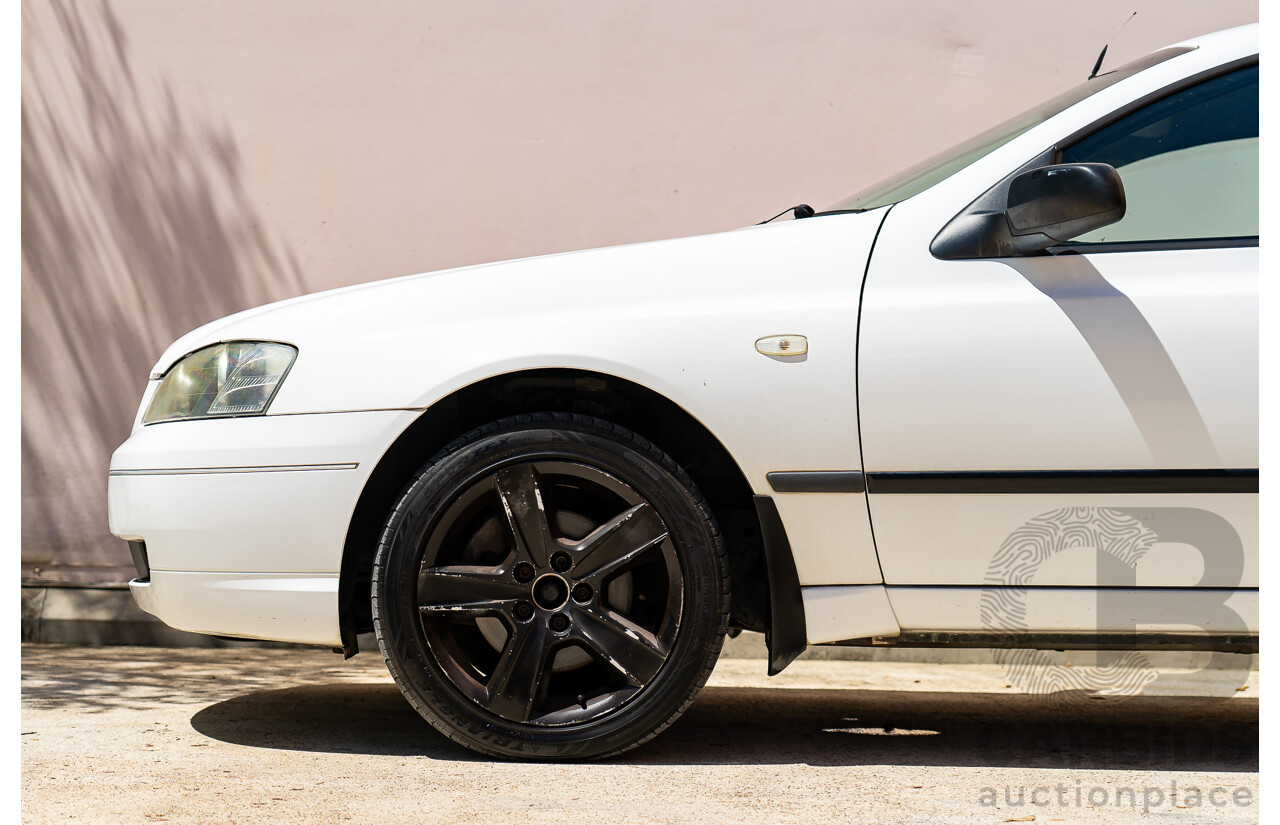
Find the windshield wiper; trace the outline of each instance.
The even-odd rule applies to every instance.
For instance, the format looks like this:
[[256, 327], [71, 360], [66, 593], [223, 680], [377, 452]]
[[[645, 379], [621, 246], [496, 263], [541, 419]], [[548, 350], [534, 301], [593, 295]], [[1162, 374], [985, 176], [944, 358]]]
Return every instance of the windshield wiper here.
[[842, 214], [857, 214], [865, 212], [870, 210], [863, 208], [854, 208], [850, 209], [835, 209], [816, 212], [808, 217], [824, 216]]
[[810, 206], [806, 204], [802, 204], [789, 208], [766, 220], [756, 225], [764, 225], [784, 215], [788, 212], [792, 212], [795, 220], [819, 216], [823, 216], [841, 214], [852, 214], [865, 212], [869, 210], [860, 208], [854, 209], [837, 209], [818, 212]]

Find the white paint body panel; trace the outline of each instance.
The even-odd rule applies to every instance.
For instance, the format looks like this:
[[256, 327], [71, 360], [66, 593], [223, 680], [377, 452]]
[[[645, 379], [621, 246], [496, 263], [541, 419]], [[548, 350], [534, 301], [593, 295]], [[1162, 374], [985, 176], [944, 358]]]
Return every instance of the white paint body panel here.
[[[1028, 131], [930, 190], [894, 206], [882, 227], [865, 285], [859, 346], [859, 403], [865, 470], [869, 473], [1089, 470], [1251, 469], [1258, 467], [1258, 249], [1252, 248], [1169, 249], [984, 260], [939, 260], [928, 249], [933, 238], [957, 214], [996, 183], [1128, 101], [1137, 100], [1223, 63], [1256, 54], [1256, 44], [1236, 31], [1117, 83]], [[1006, 495], [871, 495], [871, 513], [881, 565], [888, 584], [980, 584], [1001, 544], [1025, 521], [1060, 506], [1128, 506], [1129, 497], [1081, 495], [1046, 498]], [[1216, 586], [1257, 587], [1257, 495], [1146, 496], [1136, 506], [1201, 506], [1227, 519], [1244, 543], [1243, 577], [1205, 582]], [[1092, 587], [1098, 574], [1093, 552], [1060, 555], [1038, 572], [1040, 584]], [[1147, 563], [1142, 578], [1148, 586], [1196, 584], [1184, 568]]]
[[[1257, 590], [1182, 591], [1140, 590], [1099, 597], [1099, 592], [1083, 588], [1045, 588], [1029, 590], [1025, 597], [1025, 621], [993, 629], [1069, 633], [1125, 633], [1161, 631], [1193, 633], [1213, 632], [1242, 634], [1259, 632], [1258, 612], [1259, 594]], [[887, 591], [903, 631], [978, 632], [994, 628], [983, 624], [980, 606], [984, 590], [977, 588], [887, 587]]]
[[[140, 425], [113, 457], [109, 499], [112, 532], [146, 541], [154, 572], [151, 585], [134, 585], [139, 603], [175, 627], [212, 633], [336, 645], [337, 582], [347, 525], [368, 476], [391, 443], [424, 409], [481, 379], [531, 369], [582, 369], [625, 378], [670, 399], [708, 429], [730, 453], [755, 493], [774, 496], [795, 559], [812, 643], [890, 634], [903, 629], [972, 626], [971, 589], [929, 599], [942, 590], [898, 585], [978, 584], [1004, 532], [1049, 507], [1081, 505], [1080, 497], [1056, 499], [773, 493], [765, 477], [771, 471], [1029, 470], [1257, 467], [1256, 249], [1004, 261], [941, 262], [927, 248], [939, 229], [988, 187], [1061, 139], [1130, 101], [1256, 49], [1256, 28], [1206, 37], [1196, 49], [1117, 83], [1043, 123], [933, 187], [890, 208], [754, 227], [727, 233], [499, 263], [350, 287], [248, 310], [194, 330], [169, 347], [154, 368], [160, 374], [189, 351], [227, 340], [278, 340], [298, 347], [298, 357], [265, 417]], [[1151, 396], [1126, 341], [1081, 331], [1080, 306], [1089, 320], [1133, 307], [1150, 329], [1137, 354], [1149, 357], [1153, 337], [1186, 392]], [[1256, 496], [1201, 504], [1229, 520], [1245, 546], [1244, 587], [1257, 578]], [[1093, 593], [1087, 567], [1068, 552], [1047, 569], [1052, 584], [1082, 586], [1061, 604]], [[1181, 562], [1140, 571], [1143, 584], [1183, 585], [1196, 561], [1185, 549], [1163, 548]], [[777, 358], [755, 351], [758, 339], [777, 335], [805, 336], [809, 350], [803, 357]], [[1078, 284], [1099, 286], [1099, 278], [1122, 297], [1079, 302]], [[1192, 438], [1182, 438], [1191, 411], [1200, 423]], [[1050, 609], [1047, 630], [1071, 624]], [[1169, 505], [1147, 496], [1132, 506]]]
[[157, 616], [176, 629], [208, 634], [341, 647], [338, 619], [338, 576], [277, 575], [156, 571], [149, 582], [131, 582], [131, 592], [142, 610]]
[[[1195, 509], [1223, 518], [1236, 531], [1243, 558], [1239, 573], [1205, 562], [1205, 551], [1213, 558], [1214, 547], [1198, 548], [1176, 537], [1157, 541], [1142, 554], [1135, 567], [1136, 585], [1147, 587], [1259, 587], [1257, 495], [1246, 494], [1191, 494], [1175, 496], [1145, 495], [1104, 496], [1090, 495], [878, 495], [873, 502], [876, 536], [880, 546], [899, 550], [882, 558], [885, 581], [890, 585], [914, 584], [980, 586], [987, 582], [996, 553], [1015, 531], [1036, 517], [1067, 507], [1122, 508], [1135, 511], [1150, 524], [1164, 506]], [[1112, 586], [1123, 583], [1100, 574], [1096, 556], [1100, 548], [1082, 536], [1042, 564], [1030, 584], [1083, 587]]]
[[802, 586], [853, 583], [879, 583], [883, 578], [875, 553], [865, 553], [865, 548], [873, 547], [865, 494], [775, 493], [767, 488], [763, 492], [772, 495], [784, 522], [795, 559], [799, 580]]
[[874, 637], [889, 637], [898, 635], [900, 628], [884, 587], [876, 585], [837, 587], [803, 587], [802, 594], [805, 614], [807, 638], [810, 645]]
[[907, 202], [894, 208], [886, 222], [868, 277], [863, 310], [860, 389], [867, 471], [1183, 469], [1256, 467], [1258, 451], [1257, 248], [1114, 253], [1085, 256], [943, 262], [930, 255]]
[[381, 457], [381, 450], [403, 431], [418, 415], [412, 411], [387, 410], [354, 413], [210, 419], [156, 424], [138, 428], [126, 443], [113, 454], [109, 471], [214, 467], [239, 467], [359, 463], [366, 466]]
[[[360, 493], [387, 446], [417, 416], [409, 411], [378, 412], [220, 419], [150, 425], [137, 431], [112, 457], [111, 472], [150, 470], [155, 474], [111, 475], [108, 490], [110, 528], [115, 535], [146, 540], [151, 569], [161, 571], [309, 573], [338, 575], [347, 528]], [[350, 469], [270, 470], [277, 466], [356, 465]], [[171, 473], [175, 469], [204, 468], [205, 472]], [[236, 472], [208, 472], [218, 468], [233, 468]]]
[[[160, 373], [186, 353], [220, 340], [269, 338], [298, 346], [299, 355], [267, 415], [396, 408], [424, 408], [455, 391], [490, 376], [534, 368], [579, 368], [630, 379], [671, 399], [709, 429], [731, 453], [756, 493], [770, 493], [765, 473], [790, 468], [845, 470], [862, 466], [856, 425], [855, 366], [858, 300], [871, 243], [887, 209], [870, 213], [774, 224], [715, 235], [556, 255], [398, 279], [333, 291], [250, 310], [198, 329], [173, 344], [154, 368]], [[779, 496], [777, 503], [806, 584], [879, 583], [880, 575], [863, 502], [841, 499], [827, 510], [802, 497]], [[755, 351], [755, 342], [768, 334], [807, 335], [809, 351], [802, 359], [776, 359]]]
[[[339, 573], [347, 525], [363, 485], [384, 451], [424, 407], [482, 378], [536, 367], [580, 368], [623, 377], [662, 393], [702, 422], [730, 451], [756, 492], [770, 493], [765, 473], [794, 466], [839, 470], [861, 467], [856, 421], [855, 370], [857, 307], [866, 260], [885, 209], [872, 213], [773, 225], [718, 235], [545, 257], [388, 281], [292, 300], [242, 313], [192, 332], [171, 346], [154, 371], [163, 372], [181, 355], [220, 340], [267, 338], [297, 345], [300, 354], [266, 416], [140, 425], [113, 457], [113, 472], [358, 462], [357, 470], [111, 476], [109, 498], [112, 533], [146, 541], [152, 567], [161, 571]], [[804, 585], [880, 583], [864, 496], [795, 495], [776, 498]], [[755, 342], [767, 334], [807, 335], [809, 350], [802, 359], [775, 359], [755, 351]], [[174, 627], [190, 624], [181, 615], [158, 613]], [[182, 611], [182, 601], [168, 600], [158, 609]], [[247, 635], [228, 626], [206, 632]], [[142, 404], [148, 404], [158, 382], [151, 381]], [[780, 410], [793, 422], [778, 426]]]

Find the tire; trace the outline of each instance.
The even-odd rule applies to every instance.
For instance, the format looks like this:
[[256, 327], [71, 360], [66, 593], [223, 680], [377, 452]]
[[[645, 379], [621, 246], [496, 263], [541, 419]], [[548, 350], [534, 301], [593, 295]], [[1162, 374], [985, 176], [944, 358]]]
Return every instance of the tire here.
[[446, 446], [419, 471], [388, 516], [372, 573], [372, 614], [379, 645], [394, 680], [419, 714], [450, 739], [487, 756], [541, 760], [582, 760], [618, 754], [653, 738], [682, 714], [705, 683], [718, 656], [727, 626], [729, 581], [725, 551], [715, 522], [695, 485], [670, 457], [635, 433], [593, 417], [542, 412], [505, 419], [476, 429]]

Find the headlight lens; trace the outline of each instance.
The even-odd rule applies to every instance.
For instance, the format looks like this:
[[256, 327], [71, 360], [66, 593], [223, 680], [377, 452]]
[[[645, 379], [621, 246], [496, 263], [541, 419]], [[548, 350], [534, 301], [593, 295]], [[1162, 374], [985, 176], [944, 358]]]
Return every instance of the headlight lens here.
[[165, 374], [143, 418], [144, 424], [166, 421], [214, 417], [258, 415], [264, 413], [296, 356], [297, 350], [290, 345], [258, 342], [229, 342], [204, 348], [184, 357]]

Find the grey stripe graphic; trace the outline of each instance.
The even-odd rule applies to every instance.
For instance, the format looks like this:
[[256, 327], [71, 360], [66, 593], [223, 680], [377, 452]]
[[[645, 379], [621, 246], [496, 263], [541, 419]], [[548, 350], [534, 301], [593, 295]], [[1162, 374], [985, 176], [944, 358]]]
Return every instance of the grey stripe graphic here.
[[1165, 466], [1216, 466], [1220, 460], [1206, 426], [1176, 366], [1154, 330], [1131, 299], [1108, 282], [1085, 256], [1063, 255], [1050, 258], [1005, 261], [1058, 306], [1083, 337], [1122, 398], [1156, 463]]

